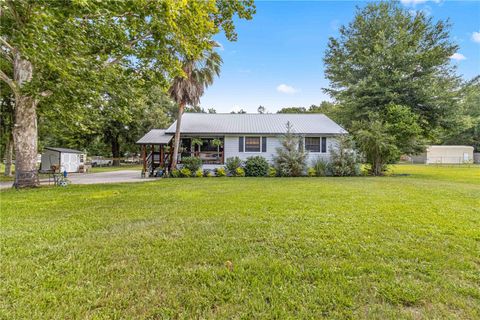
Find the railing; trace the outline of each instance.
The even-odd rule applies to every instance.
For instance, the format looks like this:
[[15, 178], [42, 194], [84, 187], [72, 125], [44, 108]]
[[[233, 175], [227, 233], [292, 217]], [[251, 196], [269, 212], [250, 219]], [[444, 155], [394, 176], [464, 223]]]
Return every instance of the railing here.
[[195, 157], [199, 157], [205, 165], [206, 164], [223, 164], [223, 151], [218, 152], [216, 151], [196, 151], [190, 153], [190, 156]]

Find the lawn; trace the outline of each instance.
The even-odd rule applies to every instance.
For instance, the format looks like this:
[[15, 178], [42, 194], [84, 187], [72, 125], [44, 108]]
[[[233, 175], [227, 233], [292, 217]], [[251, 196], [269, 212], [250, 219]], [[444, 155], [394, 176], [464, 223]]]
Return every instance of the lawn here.
[[403, 165], [392, 168], [396, 176], [377, 178], [222, 178], [170, 179], [134, 184], [82, 186], [1, 192], [1, 255], [0, 318], [8, 319], [203, 318], [256, 318], [417, 319], [422, 318], [479, 319], [480, 312], [480, 167], [435, 167]]

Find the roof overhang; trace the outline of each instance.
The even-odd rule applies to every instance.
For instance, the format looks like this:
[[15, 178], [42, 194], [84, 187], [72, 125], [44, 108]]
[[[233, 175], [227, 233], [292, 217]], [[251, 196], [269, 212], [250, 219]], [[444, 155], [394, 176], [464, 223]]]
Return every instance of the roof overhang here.
[[142, 145], [161, 144], [167, 144], [172, 140], [173, 136], [172, 134], [166, 134], [164, 129], [152, 129], [135, 143], [138, 144]]

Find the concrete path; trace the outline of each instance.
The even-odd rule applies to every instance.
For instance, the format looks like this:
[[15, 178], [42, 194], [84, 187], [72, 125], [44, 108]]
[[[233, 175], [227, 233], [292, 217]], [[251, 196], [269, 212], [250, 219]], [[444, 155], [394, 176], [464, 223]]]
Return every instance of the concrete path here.
[[[120, 171], [116, 171], [96, 173], [80, 174], [69, 174], [67, 178], [73, 184], [92, 184], [113, 183], [134, 182], [138, 182], [151, 181], [155, 178], [141, 178], [141, 174], [139, 170], [122, 170]], [[0, 189], [8, 188], [12, 187], [12, 182], [0, 182]], [[48, 183], [48, 179], [40, 179], [41, 184], [45, 184]]]

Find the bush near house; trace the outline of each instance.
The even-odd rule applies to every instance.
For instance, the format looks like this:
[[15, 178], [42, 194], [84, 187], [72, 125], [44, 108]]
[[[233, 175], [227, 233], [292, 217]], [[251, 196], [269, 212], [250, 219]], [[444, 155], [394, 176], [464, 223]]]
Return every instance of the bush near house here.
[[328, 162], [322, 158], [318, 158], [312, 161], [312, 167], [315, 171], [315, 175], [319, 177], [331, 175], [330, 167]]
[[243, 168], [239, 167], [237, 168], [236, 168], [234, 176], [237, 177], [244, 177], [245, 175], [245, 170]]
[[224, 177], [226, 176], [226, 172], [224, 167], [219, 167], [221, 168], [217, 168], [215, 171], [217, 177]]
[[232, 174], [230, 175], [235, 175], [236, 169], [243, 166], [243, 161], [237, 156], [235, 157], [230, 157], [226, 159], [225, 166], [227, 173]]
[[183, 168], [187, 168], [188, 169], [192, 172], [196, 172], [197, 170], [201, 169], [202, 165], [202, 161], [200, 158], [196, 157], [184, 157], [186, 158], [182, 158], [182, 160]]
[[187, 177], [191, 177], [192, 175], [192, 171], [190, 169], [186, 168], [182, 168], [180, 171], [180, 176], [185, 178]]
[[246, 159], [245, 166], [244, 165], [245, 175], [248, 176], [253, 177], [257, 177], [266, 176], [268, 172], [269, 166], [269, 165], [267, 161], [264, 157], [260, 156], [253, 156]]

